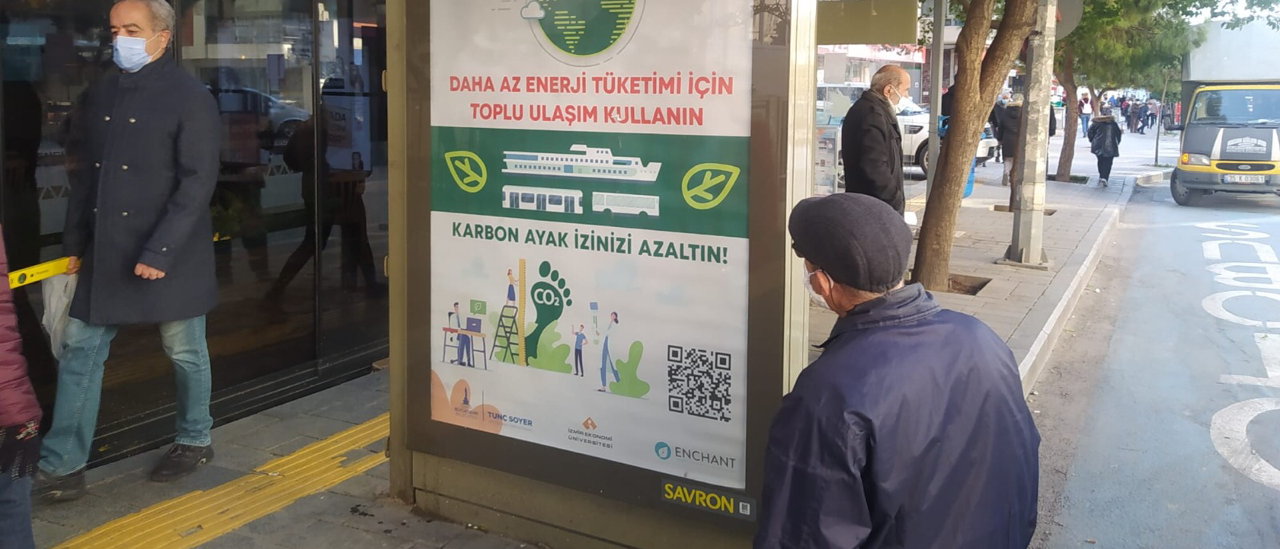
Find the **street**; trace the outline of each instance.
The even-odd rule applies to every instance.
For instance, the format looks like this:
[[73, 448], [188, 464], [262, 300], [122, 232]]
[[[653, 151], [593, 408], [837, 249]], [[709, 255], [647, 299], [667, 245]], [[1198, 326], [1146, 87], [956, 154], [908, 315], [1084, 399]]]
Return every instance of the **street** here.
[[1104, 256], [1029, 403], [1042, 431], [1040, 526], [1033, 547], [1051, 549], [1086, 547], [1127, 549], [1280, 548], [1280, 393], [1280, 294], [1280, 269], [1275, 250], [1280, 249], [1280, 199], [1272, 196], [1213, 195], [1195, 209], [1174, 205], [1166, 183], [1138, 188], [1106, 247]]

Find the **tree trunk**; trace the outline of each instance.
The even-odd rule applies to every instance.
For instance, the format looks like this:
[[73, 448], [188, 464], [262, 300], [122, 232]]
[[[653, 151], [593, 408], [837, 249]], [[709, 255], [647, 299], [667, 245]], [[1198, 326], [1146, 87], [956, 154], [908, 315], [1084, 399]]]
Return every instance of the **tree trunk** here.
[[1074, 49], [1069, 42], [1064, 48], [1062, 57], [1063, 63], [1061, 69], [1057, 75], [1059, 82], [1064, 88], [1065, 119], [1063, 124], [1064, 138], [1056, 173], [1055, 180], [1061, 182], [1070, 182], [1072, 168], [1076, 143], [1076, 137], [1079, 131], [1079, 120], [1078, 87], [1075, 81], [1074, 66], [1075, 66]]
[[931, 291], [947, 291], [949, 287], [949, 265], [955, 230], [964, 188], [983, 126], [998, 93], [1031, 29], [1036, 6], [1036, 0], [1008, 0], [995, 38], [987, 49], [986, 42], [990, 32], [987, 22], [992, 20], [996, 0], [973, 0], [967, 6], [965, 24], [958, 37], [955, 50], [957, 66], [954, 107], [947, 138], [944, 142], [937, 163], [935, 184], [928, 198], [920, 232], [913, 277]]

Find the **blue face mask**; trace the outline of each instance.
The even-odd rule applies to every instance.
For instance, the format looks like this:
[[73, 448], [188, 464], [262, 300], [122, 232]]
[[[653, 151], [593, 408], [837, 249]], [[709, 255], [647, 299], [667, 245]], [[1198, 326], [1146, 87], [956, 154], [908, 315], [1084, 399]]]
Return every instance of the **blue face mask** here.
[[114, 61], [121, 69], [131, 73], [139, 71], [151, 61], [151, 55], [146, 50], [147, 45], [155, 36], [150, 39], [144, 39], [135, 37], [118, 36], [114, 39], [113, 56]]

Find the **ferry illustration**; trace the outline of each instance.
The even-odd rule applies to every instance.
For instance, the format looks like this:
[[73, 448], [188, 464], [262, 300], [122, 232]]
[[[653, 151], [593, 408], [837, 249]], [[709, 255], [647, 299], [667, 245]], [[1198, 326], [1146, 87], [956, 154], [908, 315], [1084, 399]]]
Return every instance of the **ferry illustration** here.
[[582, 144], [572, 145], [569, 153], [552, 153], [504, 151], [506, 166], [502, 173], [632, 181], [633, 182], [654, 182], [658, 177], [662, 164], [656, 161], [646, 165], [639, 158], [633, 157], [614, 156], [610, 149], [602, 148], [592, 148]]

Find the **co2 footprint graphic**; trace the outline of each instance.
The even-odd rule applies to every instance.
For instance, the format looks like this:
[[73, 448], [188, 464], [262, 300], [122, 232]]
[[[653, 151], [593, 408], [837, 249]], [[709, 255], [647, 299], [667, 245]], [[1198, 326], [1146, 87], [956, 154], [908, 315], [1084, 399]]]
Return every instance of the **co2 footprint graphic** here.
[[536, 328], [526, 337], [525, 344], [527, 353], [530, 359], [537, 359], [539, 350], [538, 345], [546, 328], [561, 318], [566, 307], [572, 306], [571, 292], [566, 281], [558, 271], [554, 270], [550, 262], [544, 261], [539, 267], [539, 275], [543, 278], [531, 286], [531, 295], [536, 314]]

